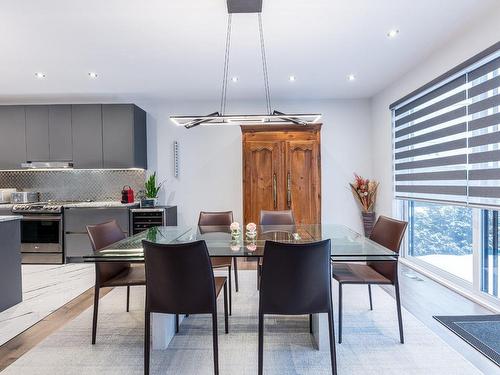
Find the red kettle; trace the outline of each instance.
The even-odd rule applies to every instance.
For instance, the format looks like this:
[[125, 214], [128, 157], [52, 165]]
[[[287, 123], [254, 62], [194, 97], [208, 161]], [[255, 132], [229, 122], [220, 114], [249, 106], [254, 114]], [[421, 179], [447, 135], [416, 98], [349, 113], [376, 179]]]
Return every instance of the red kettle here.
[[134, 202], [134, 193], [133, 189], [129, 186], [127, 185], [125, 186], [124, 186], [121, 193], [122, 197], [121, 199], [121, 203], [125, 204]]

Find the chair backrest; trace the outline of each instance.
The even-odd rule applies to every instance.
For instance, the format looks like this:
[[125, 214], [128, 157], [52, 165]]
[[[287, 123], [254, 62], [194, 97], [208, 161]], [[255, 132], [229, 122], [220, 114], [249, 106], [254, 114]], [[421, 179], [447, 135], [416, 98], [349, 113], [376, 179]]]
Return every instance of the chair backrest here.
[[[87, 225], [86, 227], [93, 250], [96, 251], [100, 250], [108, 246], [125, 238], [126, 237], [116, 220], [112, 220], [101, 224], [91, 225]], [[130, 267], [130, 263], [110, 263], [101, 262], [96, 264], [96, 283], [105, 282]]]
[[331, 269], [330, 265], [331, 253], [331, 244], [329, 239], [320, 242], [301, 244], [292, 244], [270, 241], [266, 241], [265, 247], [260, 289], [260, 313], [267, 314], [281, 314], [290, 315], [328, 312], [331, 305]]
[[[394, 219], [381, 215], [376, 222], [371, 233], [369, 238], [375, 242], [399, 254], [400, 247], [407, 227], [407, 222]], [[397, 279], [397, 262], [378, 261], [366, 262], [372, 268], [390, 280], [394, 283]]]
[[233, 211], [209, 212], [201, 211], [199, 216], [198, 225], [201, 226], [230, 226], [233, 221]]
[[260, 215], [260, 225], [295, 225], [295, 221], [292, 210], [274, 211], [261, 210]]
[[159, 244], [143, 240], [145, 261], [146, 281], [146, 311], [177, 314], [196, 313], [213, 313], [216, 308], [215, 281], [205, 240], [188, 243], [170, 244]]

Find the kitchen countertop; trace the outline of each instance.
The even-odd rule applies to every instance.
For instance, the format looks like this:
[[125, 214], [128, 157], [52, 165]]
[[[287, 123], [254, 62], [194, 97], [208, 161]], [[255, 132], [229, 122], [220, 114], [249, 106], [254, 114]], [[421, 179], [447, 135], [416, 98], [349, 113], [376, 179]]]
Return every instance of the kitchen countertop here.
[[134, 208], [139, 206], [139, 202], [124, 204], [118, 201], [97, 201], [95, 202], [84, 202], [72, 203], [64, 204], [64, 208], [123, 208]]
[[11, 208], [15, 205], [11, 203], [0, 203], [0, 209], [13, 209]]
[[0, 223], [9, 221], [18, 220], [22, 219], [22, 216], [15, 215], [12, 215], [8, 216], [0, 216]]

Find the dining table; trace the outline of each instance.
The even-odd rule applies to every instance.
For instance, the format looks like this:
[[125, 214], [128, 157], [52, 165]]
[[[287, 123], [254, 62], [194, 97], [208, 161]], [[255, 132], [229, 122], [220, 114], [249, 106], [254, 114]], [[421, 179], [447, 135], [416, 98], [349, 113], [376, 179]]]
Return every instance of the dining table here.
[[[259, 258], [264, 256], [265, 241], [274, 241], [293, 244], [316, 242], [327, 239], [331, 239], [331, 261], [365, 262], [370, 261], [397, 261], [398, 254], [384, 247], [344, 225], [336, 224], [297, 224], [295, 225], [278, 225], [256, 226], [256, 231], [248, 232], [243, 225], [241, 230], [233, 230], [228, 226], [171, 226], [153, 227], [135, 235], [128, 237], [109, 246], [84, 256], [84, 263], [115, 262], [144, 263], [144, 255], [142, 243], [144, 240], [160, 244], [169, 244], [184, 243], [205, 240], [210, 257], [224, 257]], [[153, 349], [165, 349], [175, 334], [175, 325], [173, 315], [165, 314], [153, 314], [152, 327]], [[313, 314], [313, 336], [317, 348], [321, 350], [328, 350], [328, 323], [325, 314]]]

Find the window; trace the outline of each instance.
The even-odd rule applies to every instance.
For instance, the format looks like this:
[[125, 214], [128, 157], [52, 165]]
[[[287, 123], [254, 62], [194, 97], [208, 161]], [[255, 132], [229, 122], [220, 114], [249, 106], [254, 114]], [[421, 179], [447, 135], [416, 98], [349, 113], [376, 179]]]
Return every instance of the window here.
[[499, 247], [499, 216], [498, 211], [483, 210], [482, 215], [482, 240], [481, 244], [482, 249], [481, 256], [481, 290], [494, 296], [498, 297], [500, 284], [498, 275]]
[[409, 223], [408, 234], [408, 255], [441, 269], [468, 282], [473, 283], [473, 214], [471, 208], [422, 202], [410, 201], [408, 205], [408, 219]]

